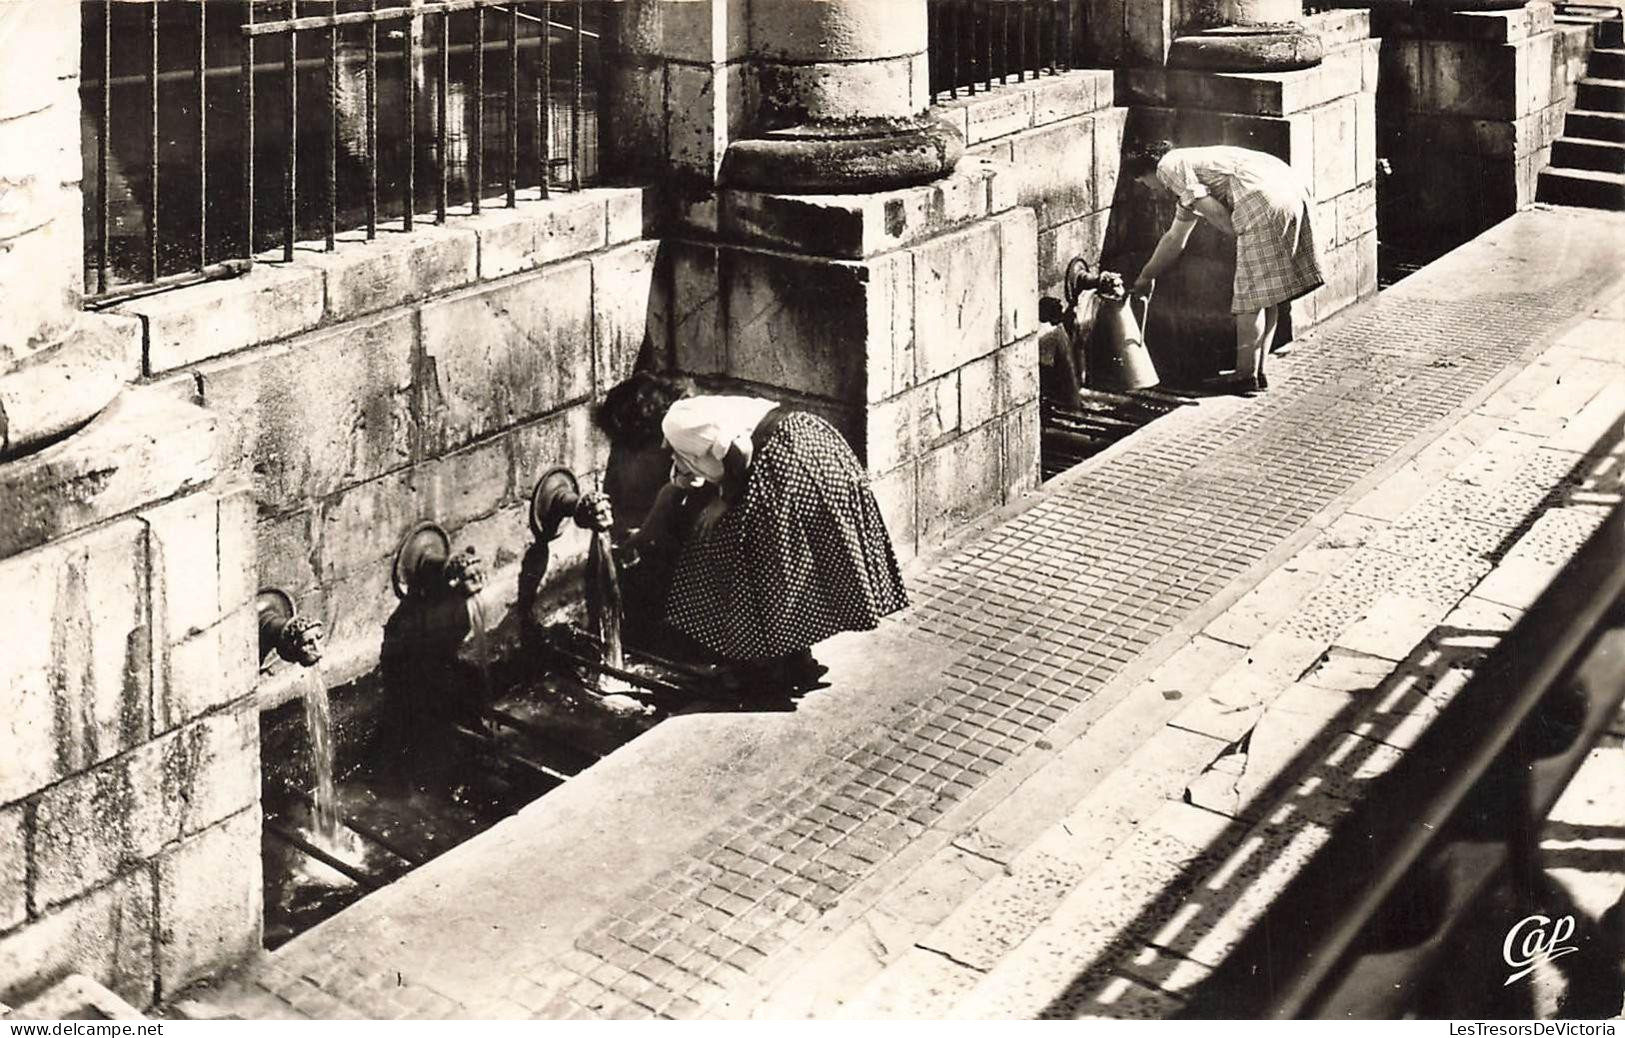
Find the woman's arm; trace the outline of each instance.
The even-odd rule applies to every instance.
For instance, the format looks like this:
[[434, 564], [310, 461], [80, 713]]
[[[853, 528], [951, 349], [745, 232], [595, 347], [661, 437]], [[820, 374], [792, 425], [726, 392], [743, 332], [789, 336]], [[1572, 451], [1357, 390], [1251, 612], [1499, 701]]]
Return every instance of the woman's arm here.
[[743, 499], [748, 476], [749, 458], [737, 440], [731, 444], [723, 458], [724, 478], [719, 488], [721, 497], [729, 508]]
[[1233, 226], [1230, 212], [1225, 207], [1210, 196], [1204, 196], [1194, 200], [1191, 207], [1211, 225], [1226, 234], [1233, 237], [1236, 233]]
[[1195, 219], [1176, 218], [1159, 240], [1151, 258], [1141, 270], [1133, 286], [1136, 291], [1143, 291], [1177, 261], [1187, 244], [1196, 223]]

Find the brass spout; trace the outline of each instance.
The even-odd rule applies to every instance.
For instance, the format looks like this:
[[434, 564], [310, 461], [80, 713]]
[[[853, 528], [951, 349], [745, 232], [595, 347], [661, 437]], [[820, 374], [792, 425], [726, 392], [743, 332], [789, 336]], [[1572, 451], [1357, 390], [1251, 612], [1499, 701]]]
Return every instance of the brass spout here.
[[269, 588], [260, 590], [256, 598], [261, 663], [267, 660], [273, 652], [283, 660], [304, 667], [311, 667], [320, 662], [323, 653], [322, 638], [325, 626], [318, 620], [298, 614], [293, 598], [281, 589]]
[[417, 524], [405, 534], [395, 554], [392, 569], [392, 583], [397, 596], [403, 599], [411, 597], [425, 598], [456, 593], [468, 597], [478, 594], [483, 587], [485, 576], [483, 564], [471, 546], [458, 554], [451, 553], [449, 537], [438, 524], [426, 520]]

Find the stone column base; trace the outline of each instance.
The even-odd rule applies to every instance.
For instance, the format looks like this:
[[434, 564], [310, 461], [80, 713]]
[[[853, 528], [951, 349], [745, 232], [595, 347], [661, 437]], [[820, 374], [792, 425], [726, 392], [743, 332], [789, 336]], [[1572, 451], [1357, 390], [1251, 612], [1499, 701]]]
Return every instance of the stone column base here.
[[[1166, 138], [1181, 146], [1231, 144], [1269, 152], [1292, 164], [1310, 186], [1314, 227], [1327, 285], [1292, 304], [1283, 337], [1300, 334], [1376, 291], [1376, 93], [1379, 41], [1371, 39], [1368, 13], [1345, 11], [1312, 16], [1304, 24], [1321, 37], [1326, 52], [1320, 67], [1273, 73], [1223, 73], [1167, 69], [1129, 69], [1120, 81], [1131, 107], [1126, 135], [1128, 142]], [[1206, 378], [1234, 362], [1234, 328], [1230, 307], [1234, 270], [1233, 240], [1200, 225], [1179, 264], [1159, 282], [1146, 339], [1164, 380], [1176, 385]], [[1152, 198], [1138, 184], [1124, 180], [1108, 234], [1103, 265], [1132, 274], [1143, 265], [1172, 214], [1172, 201]]]
[[0, 998], [19, 1005], [75, 972], [95, 979], [138, 1007], [260, 949], [262, 907], [257, 714], [250, 695], [257, 668], [252, 495], [218, 483], [220, 439], [215, 416], [163, 390], [126, 388], [85, 428], [22, 459], [0, 463], [0, 624], [7, 648], [0, 658]]
[[1551, 3], [1535, 2], [1515, 10], [1474, 12], [1380, 9], [1375, 13], [1377, 30], [1383, 38], [1381, 68], [1383, 87], [1378, 109], [1379, 149], [1392, 168], [1380, 195], [1380, 222], [1394, 229], [1393, 242], [1424, 259], [1442, 254], [1534, 201], [1539, 171], [1549, 164], [1552, 142], [1561, 135], [1565, 113], [1573, 106], [1577, 81], [1584, 73], [1590, 38], [1587, 27], [1555, 25]]
[[857, 195], [792, 195], [726, 190], [717, 198], [718, 241], [673, 241], [674, 365], [689, 374], [723, 378], [825, 415], [840, 427], [867, 466], [899, 554], [908, 557], [1038, 482], [1037, 223], [1032, 210], [1017, 206], [1013, 178], [983, 160], [965, 159], [958, 173], [934, 185]]

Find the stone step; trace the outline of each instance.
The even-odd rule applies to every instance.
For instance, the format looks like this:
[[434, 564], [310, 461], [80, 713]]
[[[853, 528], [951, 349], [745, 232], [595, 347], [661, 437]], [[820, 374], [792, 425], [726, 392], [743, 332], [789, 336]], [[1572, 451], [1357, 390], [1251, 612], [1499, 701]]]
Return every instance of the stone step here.
[[1609, 79], [1625, 79], [1625, 49], [1615, 48], [1600, 48], [1593, 51], [1588, 61], [1587, 69], [1589, 75]]
[[1565, 136], [1592, 140], [1611, 141], [1625, 141], [1625, 115], [1616, 113], [1574, 110], [1568, 113], [1565, 122]]
[[1619, 47], [1625, 44], [1625, 22], [1616, 17], [1599, 17], [1580, 14], [1560, 14], [1554, 19], [1558, 25], [1586, 25], [1595, 26], [1595, 42], [1597, 47]]
[[1616, 113], [1625, 112], [1625, 80], [1595, 78], [1588, 76], [1579, 81], [1576, 102], [1576, 108], [1583, 110]]
[[1551, 165], [1558, 168], [1579, 169], [1618, 173], [1625, 173], [1625, 142], [1563, 137], [1554, 142], [1551, 160]]
[[1549, 203], [1621, 211], [1625, 211], [1625, 174], [1591, 170], [1552, 167], [1541, 171], [1537, 191], [1537, 201]]

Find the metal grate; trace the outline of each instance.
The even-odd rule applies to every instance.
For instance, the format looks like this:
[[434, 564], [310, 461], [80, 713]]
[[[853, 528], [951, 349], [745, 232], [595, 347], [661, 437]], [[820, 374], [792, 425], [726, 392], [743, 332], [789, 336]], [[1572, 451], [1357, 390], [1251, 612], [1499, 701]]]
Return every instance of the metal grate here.
[[928, 0], [928, 45], [931, 89], [934, 100], [955, 99], [991, 89], [996, 85], [1025, 81], [1072, 68], [1077, 26], [1076, 0]]
[[598, 102], [606, 0], [392, 0], [82, 0], [85, 133], [85, 177], [86, 281], [91, 305], [105, 305], [143, 292], [241, 272], [257, 253], [278, 248], [290, 260], [297, 240], [320, 240], [329, 251], [342, 231], [364, 230], [369, 239], [388, 221], [409, 231], [421, 213], [442, 224], [453, 209], [477, 214], [486, 198], [517, 206], [521, 191], [543, 199], [553, 190], [576, 190], [598, 178]]

